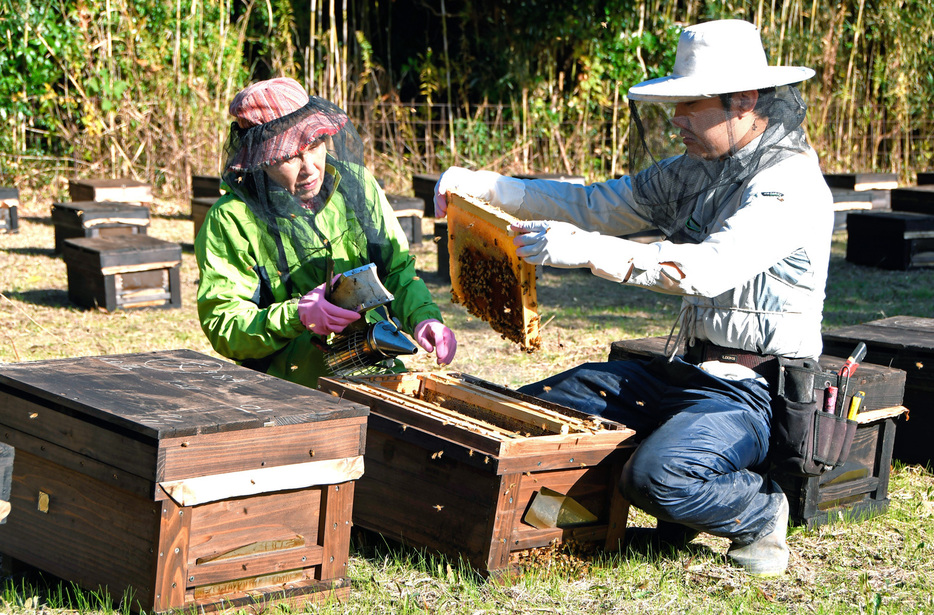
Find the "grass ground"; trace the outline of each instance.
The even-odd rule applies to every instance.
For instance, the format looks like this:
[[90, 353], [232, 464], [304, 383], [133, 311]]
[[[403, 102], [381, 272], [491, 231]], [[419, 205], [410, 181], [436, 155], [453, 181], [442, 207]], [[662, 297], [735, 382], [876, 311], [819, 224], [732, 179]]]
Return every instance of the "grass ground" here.
[[[350, 575], [354, 585], [348, 602], [307, 609], [311, 612], [344, 613], [884, 613], [934, 613], [934, 477], [921, 467], [896, 465], [889, 485], [889, 512], [869, 520], [842, 522], [813, 529], [793, 528], [789, 536], [792, 558], [788, 573], [780, 579], [756, 580], [729, 566], [723, 556], [728, 542], [704, 534], [682, 550], [657, 551], [638, 539], [638, 528], [652, 528], [655, 520], [635, 510], [630, 519], [634, 540], [624, 553], [590, 553], [569, 547], [537, 553], [522, 576], [510, 585], [484, 581], [454, 562], [382, 541], [376, 536], [356, 531], [352, 547]], [[198, 324], [194, 302], [198, 274], [191, 249], [193, 226], [178, 206], [166, 202], [156, 204], [149, 235], [183, 244], [181, 310], [119, 310], [114, 313], [74, 308], [68, 301], [65, 265], [52, 251], [54, 230], [48, 217], [48, 203], [25, 203], [20, 210], [20, 233], [0, 237], [0, 362], [187, 348], [215, 356]], [[535, 354], [524, 353], [450, 301], [449, 289], [436, 272], [436, 254], [429, 221], [425, 221], [426, 241], [414, 248], [420, 269], [460, 342], [453, 369], [514, 387], [588, 360], [605, 360], [612, 340], [667, 334], [678, 312], [678, 299], [600, 281], [581, 271], [544, 270], [538, 284], [544, 344]], [[845, 233], [835, 236], [825, 312], [825, 329], [901, 314], [934, 318], [934, 271], [891, 272], [855, 266], [844, 261]], [[94, 593], [77, 591], [66, 583], [21, 576], [0, 580], [0, 611], [15, 613], [109, 613], [117, 608]], [[431, 359], [423, 353], [408, 362], [411, 369], [432, 369]]]

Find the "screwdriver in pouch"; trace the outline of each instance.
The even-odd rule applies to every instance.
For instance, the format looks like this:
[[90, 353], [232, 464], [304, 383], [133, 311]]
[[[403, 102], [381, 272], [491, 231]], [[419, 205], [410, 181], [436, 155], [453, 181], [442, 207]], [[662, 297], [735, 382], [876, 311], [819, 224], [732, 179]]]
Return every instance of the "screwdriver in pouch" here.
[[859, 342], [854, 350], [846, 360], [841, 368], [839, 372], [840, 392], [843, 394], [838, 394], [841, 410], [841, 416], [845, 416], [843, 408], [847, 392], [849, 379], [855, 372], [859, 364], [867, 354], [867, 347], [865, 343]]

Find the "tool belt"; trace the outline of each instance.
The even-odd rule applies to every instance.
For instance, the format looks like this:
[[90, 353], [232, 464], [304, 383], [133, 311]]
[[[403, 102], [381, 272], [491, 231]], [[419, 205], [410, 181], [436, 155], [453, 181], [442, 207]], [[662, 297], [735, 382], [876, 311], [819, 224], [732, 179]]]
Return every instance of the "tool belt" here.
[[683, 358], [688, 362], [697, 365], [706, 361], [716, 361], [741, 365], [751, 369], [768, 380], [770, 385], [774, 386], [779, 373], [779, 366], [778, 357], [774, 355], [767, 355], [720, 346], [707, 341], [698, 341], [692, 346], [688, 346]]
[[768, 381], [772, 395], [772, 411], [770, 451], [769, 455], [772, 469], [785, 474], [803, 477], [816, 477], [831, 469], [838, 467], [847, 460], [856, 430], [857, 422], [846, 418], [841, 409], [846, 407], [846, 391], [840, 389], [838, 403], [830, 412], [824, 409], [825, 392], [831, 387], [839, 387], [841, 383], [838, 373], [823, 370], [817, 361], [809, 359], [791, 359], [722, 347], [703, 340], [688, 348], [684, 355], [685, 361], [695, 364], [711, 361], [733, 363], [750, 368]]
[[[773, 469], [785, 474], [806, 477], [816, 477], [843, 464], [848, 459], [858, 423], [846, 417], [846, 387], [837, 373], [821, 369], [818, 361], [787, 359], [782, 358], [776, 392], [772, 396], [772, 411], [770, 457]], [[840, 387], [836, 405], [825, 409], [825, 395], [831, 387]]]

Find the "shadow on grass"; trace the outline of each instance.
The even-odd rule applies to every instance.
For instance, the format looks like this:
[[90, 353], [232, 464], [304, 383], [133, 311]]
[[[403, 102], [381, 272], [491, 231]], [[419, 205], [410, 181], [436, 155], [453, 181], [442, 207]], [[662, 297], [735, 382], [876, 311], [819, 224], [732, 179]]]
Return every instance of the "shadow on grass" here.
[[693, 556], [708, 557], [717, 555], [709, 546], [694, 542], [668, 542], [662, 541], [654, 527], [628, 527], [622, 548], [618, 554], [608, 554], [613, 556], [629, 559], [636, 558], [649, 562], [656, 562], [675, 558], [682, 559], [686, 555]]
[[64, 611], [74, 613], [125, 613], [133, 610], [129, 605], [132, 601], [132, 590], [128, 590], [122, 599], [118, 600], [111, 596], [106, 589], [89, 590], [83, 589], [73, 582], [50, 574], [18, 560], [11, 559], [7, 565], [10, 573], [8, 577], [0, 577], [0, 601], [28, 612]]
[[452, 572], [463, 578], [479, 584], [488, 581], [510, 584], [518, 581], [524, 575], [575, 577], [586, 575], [592, 566], [614, 568], [629, 560], [662, 565], [673, 560], [710, 558], [719, 556], [709, 546], [694, 542], [674, 544], [659, 541], [655, 527], [627, 527], [626, 537], [619, 551], [604, 550], [601, 543], [579, 543], [571, 540], [563, 544], [530, 549], [514, 554], [513, 563], [509, 570], [492, 575], [480, 572], [464, 559], [444, 555], [432, 550], [403, 543], [357, 526], [352, 529], [351, 553], [377, 566], [414, 569], [433, 577], [450, 580]]
[[39, 224], [49, 226], [54, 226], [51, 216], [22, 216], [18, 219], [22, 222], [25, 221], [35, 224]]
[[449, 570], [455, 571], [463, 578], [469, 579], [476, 583], [481, 583], [485, 578], [466, 561], [460, 558], [452, 558], [431, 550], [395, 540], [373, 531], [356, 526], [351, 529], [351, 553], [377, 566], [390, 566], [406, 569], [414, 569], [426, 574], [440, 578], [447, 578]]
[[58, 308], [70, 308], [74, 305], [69, 301], [67, 290], [53, 289], [36, 289], [38, 290], [21, 291], [3, 291], [3, 295], [10, 299], [14, 299], [20, 302], [38, 306]]
[[61, 255], [55, 253], [54, 248], [23, 247], [17, 248], [5, 248], [4, 251], [9, 253], [18, 254], [26, 256], [44, 256], [50, 258], [57, 258]]

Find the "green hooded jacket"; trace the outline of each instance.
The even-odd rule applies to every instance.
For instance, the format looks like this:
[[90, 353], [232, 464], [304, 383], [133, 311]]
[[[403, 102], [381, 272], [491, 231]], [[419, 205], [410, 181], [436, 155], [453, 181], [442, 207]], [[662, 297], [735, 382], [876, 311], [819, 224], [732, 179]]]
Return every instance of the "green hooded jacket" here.
[[[319, 377], [329, 373], [318, 345], [325, 338], [310, 333], [301, 322], [297, 310], [298, 299], [326, 281], [322, 275], [309, 267], [303, 268], [288, 242], [283, 241], [293, 289], [290, 296], [277, 270], [277, 248], [264, 223], [258, 220], [242, 200], [229, 193], [220, 198], [209, 210], [195, 241], [195, 252], [201, 275], [198, 291], [198, 312], [203, 330], [218, 353], [238, 362], [267, 367], [265, 373], [315, 388]], [[394, 297], [389, 310], [401, 323], [402, 329], [411, 335], [417, 323], [427, 319], [443, 320], [423, 281], [417, 276], [414, 257], [410, 255], [407, 240], [384, 194], [368, 170], [365, 174], [367, 201], [374, 208], [373, 219], [381, 237], [388, 239], [382, 243], [382, 258], [388, 272], [381, 280]], [[331, 240], [335, 275], [365, 265], [369, 262], [350, 238], [358, 233], [344, 233], [344, 229], [360, 227], [357, 219], [348, 216], [340, 189], [340, 177], [329, 164], [326, 170], [336, 177], [335, 189], [327, 203], [316, 215], [317, 227]]]

